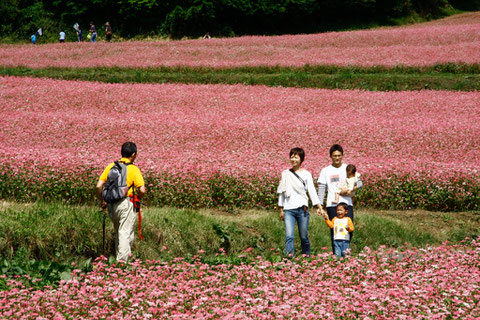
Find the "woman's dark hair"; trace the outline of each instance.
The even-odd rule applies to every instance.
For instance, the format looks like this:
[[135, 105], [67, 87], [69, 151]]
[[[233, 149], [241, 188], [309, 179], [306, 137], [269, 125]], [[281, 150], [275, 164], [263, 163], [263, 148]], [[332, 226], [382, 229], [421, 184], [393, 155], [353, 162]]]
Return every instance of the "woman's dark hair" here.
[[122, 145], [121, 152], [122, 157], [127, 158], [131, 157], [133, 154], [137, 152], [137, 148], [134, 142], [126, 142]]
[[346, 171], [348, 173], [354, 174], [356, 173], [356, 169], [355, 165], [351, 164], [349, 164], [348, 166], [347, 164]]
[[342, 202], [340, 203], [338, 203], [337, 207], [340, 206], [344, 208], [346, 212], [347, 211], [348, 213], [348, 205], [346, 203]]
[[290, 151], [289, 156], [292, 157], [292, 155], [298, 155], [300, 158], [302, 164], [305, 158], [305, 151], [301, 148], [295, 147], [297, 148], [292, 148]]
[[342, 154], [343, 156], [344, 151], [343, 153], [343, 149], [339, 144], [335, 144], [333, 145], [332, 145], [329, 151], [331, 157], [333, 153], [333, 152], [338, 151], [340, 151]]

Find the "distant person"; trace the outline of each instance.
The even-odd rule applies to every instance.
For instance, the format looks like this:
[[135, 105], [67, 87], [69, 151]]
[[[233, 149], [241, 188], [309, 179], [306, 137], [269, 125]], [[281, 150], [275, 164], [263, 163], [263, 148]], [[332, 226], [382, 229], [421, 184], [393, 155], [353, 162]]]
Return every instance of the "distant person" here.
[[341, 202], [336, 207], [336, 216], [331, 221], [325, 211], [324, 214], [324, 218], [326, 223], [333, 232], [334, 236], [334, 252], [335, 256], [340, 257], [345, 257], [347, 248], [349, 250], [350, 242], [350, 234], [354, 229], [353, 223], [350, 217], [346, 217], [346, 213], [348, 212], [348, 204]]
[[109, 22], [106, 22], [106, 26], [105, 33], [106, 41], [109, 42], [110, 42], [112, 37], [113, 33], [111, 26]]
[[37, 36], [38, 34], [38, 36], [42, 36], [43, 34], [43, 28], [39, 28], [31, 37], [31, 41], [34, 45], [36, 44]]
[[[146, 191], [143, 177], [138, 167], [133, 164], [137, 156], [137, 146], [132, 142], [125, 142], [121, 148], [121, 159], [108, 165], [100, 177], [96, 186], [101, 208], [104, 209], [108, 207], [109, 214], [114, 226], [115, 237], [116, 261], [123, 261], [127, 262], [129, 257], [134, 239], [134, 227], [136, 219], [135, 211], [137, 199], [141, 199], [144, 195]], [[108, 187], [107, 180], [110, 184], [109, 175], [114, 166], [118, 168], [126, 170], [126, 187], [122, 190], [124, 198], [112, 203], [107, 204], [103, 196], [104, 187]]]
[[[332, 163], [321, 170], [318, 180], [318, 195], [320, 202], [320, 206], [322, 205], [325, 197], [325, 192], [327, 191], [326, 211], [330, 220], [331, 220], [335, 217], [337, 213], [335, 201], [335, 193], [344, 183], [347, 177], [346, 169], [347, 164], [343, 163], [343, 149], [338, 143], [331, 146], [329, 152]], [[344, 191], [339, 193], [339, 201], [347, 204], [348, 208], [347, 216], [354, 222], [353, 202], [351, 196], [348, 195], [348, 192]], [[352, 191], [355, 191], [363, 186], [362, 182], [359, 177], [357, 180], [357, 184]], [[334, 249], [334, 234], [332, 228], [331, 233], [331, 240], [332, 252]], [[353, 233], [350, 233], [350, 238], [353, 238]]]
[[278, 206], [280, 210], [280, 219], [284, 221], [285, 225], [285, 256], [294, 257], [294, 246], [295, 224], [298, 224], [298, 231], [300, 236], [302, 253], [308, 256], [310, 255], [310, 243], [308, 235], [309, 217], [309, 213], [308, 209], [309, 203], [309, 195], [313, 205], [317, 207], [317, 214], [320, 214], [318, 206], [320, 202], [316, 192], [311, 173], [301, 167], [305, 157], [305, 153], [303, 149], [299, 148], [294, 148], [290, 150], [289, 156], [292, 169], [283, 170], [277, 192], [279, 195]]
[[204, 36], [203, 39], [210, 39], [211, 37], [208, 31]]
[[75, 23], [73, 27], [75, 29], [77, 37], [78, 42], [82, 42], [83, 38], [83, 34], [81, 29], [78, 23]]
[[60, 43], [64, 43], [65, 41], [65, 39], [66, 35], [64, 31], [62, 30], [59, 34], [59, 41]]
[[352, 202], [354, 202], [353, 200], [355, 195], [355, 191], [354, 190], [355, 186], [357, 186], [358, 179], [360, 179], [360, 174], [356, 172], [356, 167], [352, 164], [348, 164], [346, 167], [346, 175], [347, 177], [345, 181], [335, 193], [335, 199], [332, 203], [339, 203], [340, 193], [343, 193], [352, 198]]
[[97, 32], [94, 24], [92, 20], [90, 23], [90, 33], [89, 31], [90, 38], [90, 42], [96, 42], [97, 34]]

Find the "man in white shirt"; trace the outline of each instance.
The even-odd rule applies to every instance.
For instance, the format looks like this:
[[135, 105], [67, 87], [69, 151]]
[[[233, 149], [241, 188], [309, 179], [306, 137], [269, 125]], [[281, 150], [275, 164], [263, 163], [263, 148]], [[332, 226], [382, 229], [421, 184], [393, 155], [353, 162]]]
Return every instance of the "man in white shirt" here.
[[[326, 210], [329, 219], [332, 220], [336, 215], [336, 209], [337, 203], [335, 203], [335, 193], [338, 189], [345, 181], [347, 179], [346, 170], [347, 164], [343, 163], [343, 149], [339, 144], [334, 144], [330, 149], [330, 157], [332, 161], [332, 164], [322, 169], [318, 181], [318, 195], [320, 202], [320, 207], [323, 203], [326, 190], [327, 192]], [[348, 212], [346, 216], [350, 218], [353, 223], [354, 219], [352, 196], [349, 196], [349, 191], [340, 192], [339, 202], [347, 203], [348, 207]], [[359, 179], [356, 186], [354, 187], [353, 191], [355, 191], [363, 186], [363, 182]], [[331, 230], [332, 251], [334, 247], [333, 240], [333, 230]], [[350, 233], [350, 240], [354, 234]]]

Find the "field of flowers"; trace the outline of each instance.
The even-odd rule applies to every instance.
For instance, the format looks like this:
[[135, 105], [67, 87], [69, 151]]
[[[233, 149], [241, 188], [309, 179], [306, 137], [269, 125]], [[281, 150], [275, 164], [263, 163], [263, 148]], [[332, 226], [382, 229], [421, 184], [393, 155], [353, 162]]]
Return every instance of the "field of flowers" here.
[[[434, 210], [480, 210], [480, 92], [426, 91], [381, 92], [287, 88], [236, 85], [120, 84], [11, 77], [0, 77], [0, 198], [21, 201], [62, 199], [72, 203], [91, 203], [95, 201], [94, 186], [104, 166], [119, 158], [120, 145], [127, 140], [136, 142], [139, 148], [137, 164], [145, 175], [148, 190], [146, 202], [151, 206], [275, 208], [275, 190], [281, 170], [289, 167], [288, 150], [296, 146], [304, 147], [307, 155], [304, 165], [317, 178], [321, 168], [329, 164], [328, 148], [338, 142], [345, 148], [345, 162], [355, 164], [367, 187], [357, 193], [358, 206], [407, 209], [416, 207]], [[23, 284], [39, 280], [0, 277], [0, 319], [103, 319], [190, 318], [267, 319], [280, 318], [371, 319], [480, 319], [480, 242], [476, 239], [460, 245], [445, 244], [438, 247], [365, 250], [353, 257], [337, 262], [328, 251], [307, 259], [274, 261], [252, 255], [249, 249], [237, 259], [240, 264], [208, 264], [202, 255], [170, 261], [134, 261], [129, 265], [110, 265], [103, 257], [98, 259], [92, 272], [84, 274], [76, 270], [71, 280], [60, 282], [59, 287], [30, 288]], [[176, 41], [26, 45], [0, 45], [0, 66], [80, 68], [95, 66], [140, 68], [168, 66], [211, 67], [332, 65], [341, 66], [428, 66], [447, 63], [480, 64], [480, 13], [473, 13], [457, 18], [407, 27], [309, 35]]]
[[1, 176], [0, 187], [4, 196], [27, 200], [56, 196], [77, 201], [91, 198], [92, 186], [103, 168], [111, 161], [118, 158], [121, 143], [128, 140], [135, 141], [139, 148], [138, 164], [148, 179], [152, 203], [163, 205], [192, 206], [208, 206], [223, 205], [272, 207], [275, 202], [275, 185], [281, 171], [289, 166], [288, 151], [295, 146], [304, 147], [307, 155], [304, 166], [317, 178], [321, 168], [329, 164], [328, 149], [334, 143], [340, 143], [345, 148], [345, 161], [356, 165], [370, 188], [359, 197], [360, 204], [385, 208], [421, 207], [444, 210], [476, 209], [479, 203], [480, 135], [480, 92], [421, 91], [417, 92], [375, 92], [264, 87], [260, 86], [111, 84], [10, 77], [2, 77], [0, 83], [2, 117], [0, 121]]
[[470, 246], [444, 244], [434, 248], [404, 250], [400, 252], [384, 248], [374, 252], [366, 248], [356, 257], [337, 262], [327, 253], [320, 254], [308, 260], [286, 261], [275, 263], [264, 260], [260, 257], [247, 259], [241, 265], [207, 265], [201, 262], [201, 256], [190, 262], [180, 258], [168, 263], [156, 261], [134, 262], [129, 266], [109, 265], [99, 258], [92, 273], [85, 274], [74, 273], [73, 279], [61, 282], [57, 289], [46, 287], [42, 290], [25, 288], [19, 281], [6, 280], [11, 289], [0, 293], [0, 317], [22, 319], [86, 319], [146, 319], [150, 318], [203, 319], [221, 318], [236, 319], [281, 319], [285, 318], [304, 319], [316, 318], [333, 319], [476, 319], [480, 316], [480, 243], [474, 241]]
[[0, 45], [0, 65], [9, 67], [24, 66], [35, 68], [54, 67], [84, 68], [93, 66], [142, 68], [168, 66], [213, 67], [219, 68], [249, 66], [290, 66], [297, 67], [306, 65], [367, 66], [426, 66], [449, 63], [480, 64], [480, 14], [477, 12], [454, 19], [446, 19], [439, 22], [413, 25], [413, 26], [344, 32], [334, 32], [306, 35], [287, 35], [274, 37], [250, 36], [235, 38], [175, 41], [134, 41], [114, 43], [73, 43], [36, 45]]

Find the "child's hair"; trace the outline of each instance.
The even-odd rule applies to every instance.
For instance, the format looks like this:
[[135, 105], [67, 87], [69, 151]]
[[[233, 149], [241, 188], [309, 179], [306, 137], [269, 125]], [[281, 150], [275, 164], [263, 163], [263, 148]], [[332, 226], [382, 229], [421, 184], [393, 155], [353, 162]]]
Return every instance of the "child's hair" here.
[[348, 166], [347, 164], [346, 170], [347, 174], [354, 174], [356, 173], [356, 169], [355, 165], [351, 164], [349, 164]]
[[289, 156], [292, 157], [292, 155], [298, 155], [300, 158], [302, 164], [305, 158], [305, 153], [303, 149], [297, 147], [290, 150]]
[[348, 212], [348, 205], [346, 203], [342, 202], [340, 203], [338, 203], [337, 207], [340, 206], [344, 208], [346, 212], [347, 210]]

